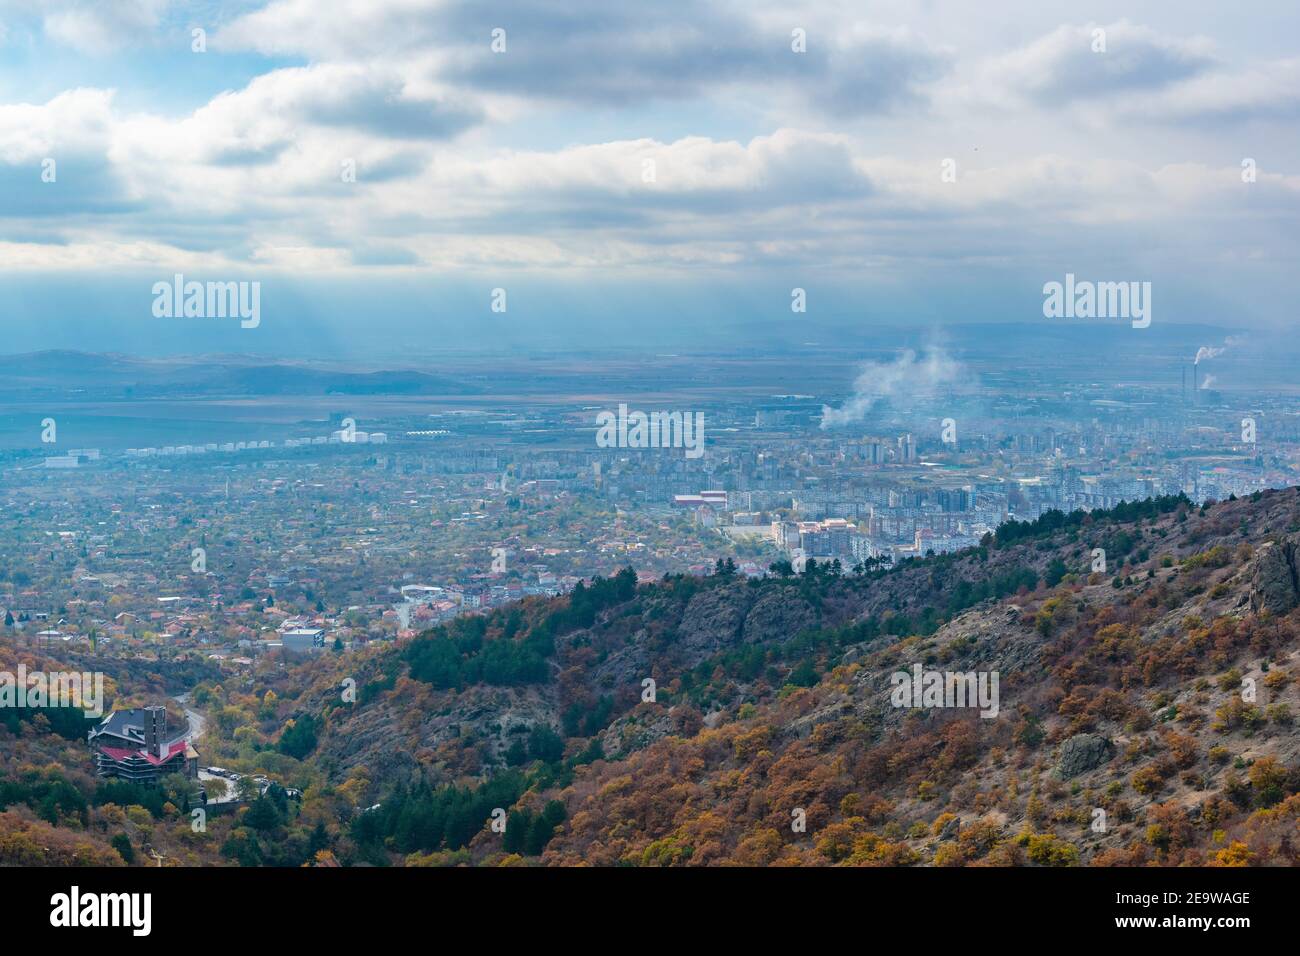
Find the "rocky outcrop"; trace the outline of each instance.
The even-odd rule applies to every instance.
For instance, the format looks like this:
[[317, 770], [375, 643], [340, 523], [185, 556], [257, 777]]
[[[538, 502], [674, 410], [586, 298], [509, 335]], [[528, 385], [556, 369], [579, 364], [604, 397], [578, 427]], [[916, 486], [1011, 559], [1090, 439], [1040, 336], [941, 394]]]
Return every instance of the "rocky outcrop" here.
[[1113, 747], [1109, 740], [1099, 735], [1083, 733], [1069, 738], [1062, 744], [1055, 772], [1061, 780], [1069, 779], [1092, 770], [1111, 759]]
[[[594, 685], [603, 689], [639, 686], [642, 679], [651, 675], [653, 660], [647, 646], [647, 631], [643, 628], [637, 630], [623, 645], [610, 653], [607, 659], [593, 670]], [[565, 654], [560, 657], [561, 667], [569, 666], [574, 646], [583, 647], [589, 638], [588, 631], [577, 632], [564, 642]]]
[[794, 636], [806, 628], [817, 627], [817, 613], [808, 602], [789, 589], [789, 594], [776, 591], [767, 592], [755, 602], [744, 619], [743, 638], [746, 643], [764, 643], [783, 640]]
[[606, 759], [617, 759], [648, 746], [660, 739], [678, 733], [677, 722], [672, 713], [665, 711], [651, 719], [628, 718], [617, 721], [604, 731], [601, 737], [602, 749]]
[[1257, 553], [1251, 589], [1251, 606], [1256, 612], [1265, 611], [1273, 615], [1284, 614], [1300, 605], [1300, 578], [1297, 574], [1297, 547], [1294, 539], [1263, 545]]
[[[336, 779], [342, 779], [356, 767], [364, 767], [371, 779], [398, 780], [420, 771], [422, 751], [429, 752], [457, 739], [468, 738], [477, 742], [482, 755], [492, 763], [503, 763], [506, 750], [519, 732], [539, 724], [555, 727], [560, 723], [553, 691], [536, 687], [506, 688], [475, 686], [460, 692], [448, 691], [437, 693], [438, 706], [412, 708], [397, 697], [388, 697], [345, 716], [340, 712], [337, 726], [321, 738], [318, 756], [327, 763]], [[447, 782], [436, 765], [430, 778], [438, 783]]]
[[806, 715], [797, 718], [790, 722], [786, 730], [789, 735], [801, 738], [808, 738], [815, 728], [822, 724], [833, 722], [854, 714], [853, 702], [846, 698], [840, 698]]
[[642, 704], [628, 715], [613, 722], [599, 737], [605, 759], [618, 759], [645, 748], [666, 737], [692, 737], [705, 726], [716, 727], [725, 714], [720, 710], [710, 717], [702, 717], [696, 709], [689, 705], [664, 708], [660, 705]]
[[954, 817], [943, 826], [938, 834], [938, 838], [940, 842], [956, 840], [959, 834], [961, 827], [961, 822], [960, 818]]
[[679, 647], [692, 659], [714, 654], [738, 642], [750, 599], [741, 587], [707, 589], [693, 596], [684, 611], [677, 630]]

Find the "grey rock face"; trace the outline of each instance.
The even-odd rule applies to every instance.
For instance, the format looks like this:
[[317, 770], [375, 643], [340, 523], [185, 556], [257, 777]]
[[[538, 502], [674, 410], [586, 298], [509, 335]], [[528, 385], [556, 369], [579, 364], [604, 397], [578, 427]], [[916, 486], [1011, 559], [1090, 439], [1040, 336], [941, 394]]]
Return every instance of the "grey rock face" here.
[[689, 655], [714, 654], [738, 642], [749, 603], [749, 594], [738, 588], [714, 588], [697, 594], [691, 599], [684, 612], [677, 630], [679, 645]]
[[1111, 758], [1113, 749], [1109, 740], [1097, 734], [1078, 734], [1066, 740], [1062, 745], [1055, 772], [1060, 779], [1068, 779], [1096, 768]]
[[750, 609], [744, 621], [743, 628], [744, 642], [749, 643], [763, 643], [791, 638], [803, 630], [817, 625], [817, 613], [807, 601], [793, 593], [788, 594], [773, 592], [761, 596]]
[[1297, 574], [1296, 544], [1293, 540], [1268, 545], [1260, 549], [1257, 555], [1251, 590], [1251, 604], [1255, 611], [1266, 611], [1274, 615], [1285, 614], [1300, 604], [1300, 579]]

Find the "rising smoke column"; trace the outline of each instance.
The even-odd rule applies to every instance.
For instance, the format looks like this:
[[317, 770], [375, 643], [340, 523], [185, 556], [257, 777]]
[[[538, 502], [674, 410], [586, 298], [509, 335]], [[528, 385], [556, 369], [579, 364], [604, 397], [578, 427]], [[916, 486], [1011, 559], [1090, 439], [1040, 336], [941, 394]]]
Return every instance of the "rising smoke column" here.
[[1223, 347], [1199, 347], [1193, 361], [1193, 384], [1195, 388], [1208, 389], [1216, 380], [1216, 376], [1208, 375], [1202, 380], [1198, 379], [1197, 371], [1201, 362], [1221, 356], [1226, 352], [1228, 346], [1241, 344], [1241, 339], [1237, 337], [1230, 337], [1225, 340]]
[[953, 385], [964, 376], [963, 366], [940, 349], [933, 348], [920, 358], [914, 350], [906, 350], [890, 363], [868, 362], [863, 365], [854, 383], [854, 393], [839, 410], [823, 405], [821, 428], [842, 427], [863, 420], [877, 403], [885, 399], [904, 400], [923, 400], [932, 397], [940, 387]]

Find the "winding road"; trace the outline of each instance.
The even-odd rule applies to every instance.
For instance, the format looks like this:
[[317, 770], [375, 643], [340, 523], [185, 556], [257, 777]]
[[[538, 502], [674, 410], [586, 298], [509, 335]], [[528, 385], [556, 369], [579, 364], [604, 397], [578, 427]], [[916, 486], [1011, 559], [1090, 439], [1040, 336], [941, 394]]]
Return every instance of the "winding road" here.
[[172, 697], [182, 707], [189, 726], [187, 736], [192, 744], [204, 734], [205, 720], [200, 713], [188, 707], [190, 694], [188, 693]]

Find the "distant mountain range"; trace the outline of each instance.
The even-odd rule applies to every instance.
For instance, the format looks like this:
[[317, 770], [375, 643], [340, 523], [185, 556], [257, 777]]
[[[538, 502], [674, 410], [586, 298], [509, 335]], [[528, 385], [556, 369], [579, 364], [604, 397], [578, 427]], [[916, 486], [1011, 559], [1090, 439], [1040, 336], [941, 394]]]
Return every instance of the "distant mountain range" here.
[[335, 363], [306, 363], [241, 356], [200, 356], [165, 359], [146, 359], [116, 354], [103, 354], [64, 350], [51, 350], [0, 358], [6, 373], [0, 381], [0, 398], [13, 400], [34, 398], [39, 395], [58, 395], [80, 399], [284, 395], [390, 395], [477, 394], [482, 388], [458, 379], [411, 370], [357, 370], [341, 368]]

